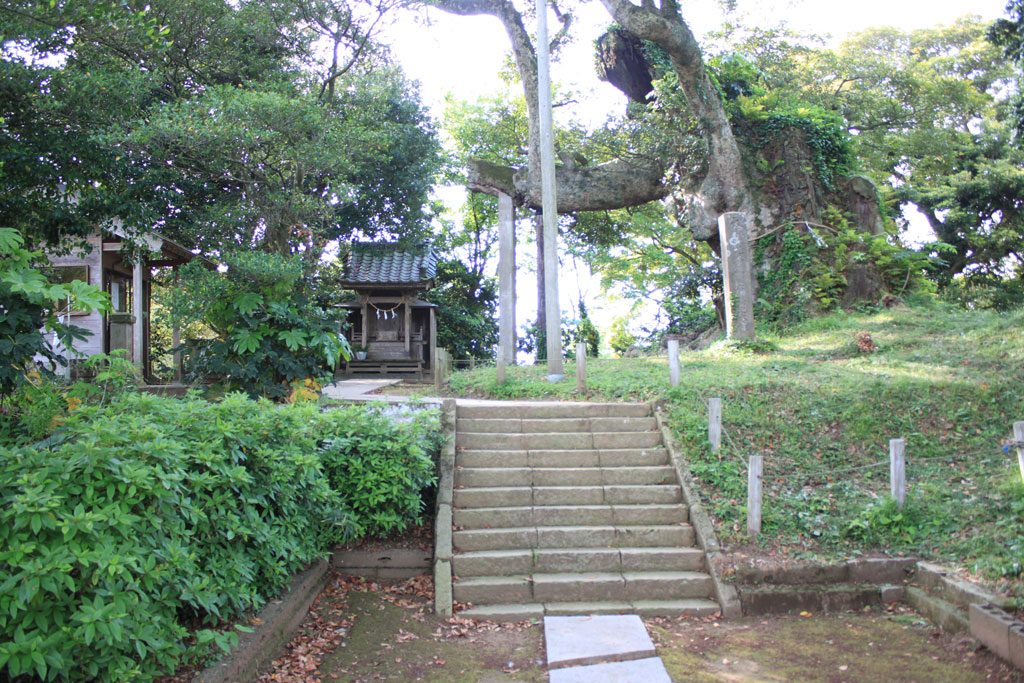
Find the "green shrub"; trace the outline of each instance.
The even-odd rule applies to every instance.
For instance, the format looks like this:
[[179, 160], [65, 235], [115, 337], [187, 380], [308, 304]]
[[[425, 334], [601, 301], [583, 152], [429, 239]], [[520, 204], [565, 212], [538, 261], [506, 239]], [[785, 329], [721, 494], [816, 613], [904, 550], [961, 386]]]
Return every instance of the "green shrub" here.
[[321, 449], [323, 467], [333, 487], [340, 492], [353, 516], [358, 535], [384, 535], [405, 529], [409, 524], [419, 520], [423, 511], [422, 490], [436, 482], [434, 458], [440, 445], [439, 413], [435, 410], [419, 410], [397, 421], [385, 414], [383, 407], [354, 406], [327, 411], [324, 416], [321, 432], [325, 437]]
[[169, 296], [173, 319], [185, 325], [203, 322], [217, 334], [214, 339], [199, 339], [190, 341], [191, 377], [217, 380], [228, 391], [243, 391], [252, 396], [282, 400], [290, 395], [296, 382], [319, 379], [332, 374], [339, 359], [349, 359], [348, 342], [339, 334], [340, 322], [336, 315], [317, 305], [314, 279], [304, 271], [300, 258], [264, 253], [238, 252], [222, 255], [226, 271], [209, 271], [197, 260], [179, 269], [180, 286]]
[[121, 350], [110, 354], [98, 354], [81, 362], [80, 368], [90, 379], [78, 381], [68, 386], [52, 381], [40, 373], [30, 372], [16, 388], [4, 410], [0, 414], [0, 444], [21, 445], [42, 440], [63, 424], [67, 414], [83, 404], [102, 404], [110, 402], [122, 394], [137, 388], [139, 379], [138, 371]]
[[64, 405], [76, 404], [37, 430], [49, 439], [32, 447], [0, 446], [0, 681], [25, 675], [51, 680], [147, 681], [207, 654], [212, 644], [227, 649], [236, 636], [222, 625], [262, 604], [285, 587], [293, 573], [357, 534], [376, 534], [404, 528], [423, 513], [421, 490], [434, 482], [434, 456], [439, 442], [439, 412], [429, 409], [391, 418], [379, 408], [357, 406], [321, 413], [314, 403], [279, 406], [235, 393], [214, 404], [192, 395], [179, 399], [119, 391], [125, 375], [116, 359], [98, 369], [95, 384], [75, 384], [66, 393], [48, 383]]
[[235, 394], [214, 405], [193, 397], [182, 400], [128, 393], [105, 405], [86, 405], [70, 413], [52, 448], [0, 448], [0, 678], [31, 673], [44, 679], [127, 681], [150, 679], [203, 652], [212, 640], [226, 645], [231, 636], [204, 629], [190, 635], [189, 629], [218, 624], [260, 605], [287, 585], [290, 576], [350, 534], [341, 498], [330, 487], [317, 458], [314, 434], [317, 414], [314, 406], [292, 406], [280, 409]]

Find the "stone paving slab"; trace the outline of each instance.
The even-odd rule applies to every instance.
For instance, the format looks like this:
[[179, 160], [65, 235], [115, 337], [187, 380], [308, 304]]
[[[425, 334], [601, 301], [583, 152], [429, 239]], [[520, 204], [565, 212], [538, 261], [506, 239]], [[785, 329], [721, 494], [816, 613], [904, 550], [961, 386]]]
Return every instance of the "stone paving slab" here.
[[591, 615], [584, 616], [544, 617], [544, 628], [548, 667], [552, 670], [570, 666], [584, 665], [593, 663], [654, 657], [655, 648], [640, 617], [636, 615]]
[[549, 673], [549, 683], [672, 683], [661, 659], [656, 657], [621, 662], [615, 662], [573, 667], [554, 670]]
[[334, 399], [345, 400], [364, 398], [367, 394], [385, 387], [400, 383], [402, 379], [347, 379], [337, 381], [324, 387], [323, 392], [324, 396]]

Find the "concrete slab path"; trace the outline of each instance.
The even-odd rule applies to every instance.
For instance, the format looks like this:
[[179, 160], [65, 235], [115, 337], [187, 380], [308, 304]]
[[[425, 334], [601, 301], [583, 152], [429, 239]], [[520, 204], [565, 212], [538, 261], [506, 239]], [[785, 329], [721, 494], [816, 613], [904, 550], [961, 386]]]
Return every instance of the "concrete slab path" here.
[[670, 679], [641, 618], [636, 615], [590, 615], [586, 616], [550, 616], [544, 618], [544, 631], [550, 683], [670, 683]]
[[637, 660], [573, 667], [551, 671], [549, 675], [549, 683], [671, 683], [671, 680], [662, 661], [658, 656]]
[[640, 617], [636, 615], [591, 615], [587, 616], [552, 616], [544, 618], [544, 627], [548, 668], [554, 669], [595, 663], [645, 658], [655, 656], [655, 648]]
[[329, 398], [342, 400], [363, 399], [368, 394], [387, 386], [391, 386], [400, 383], [402, 379], [347, 379], [338, 381], [323, 387], [323, 395]]

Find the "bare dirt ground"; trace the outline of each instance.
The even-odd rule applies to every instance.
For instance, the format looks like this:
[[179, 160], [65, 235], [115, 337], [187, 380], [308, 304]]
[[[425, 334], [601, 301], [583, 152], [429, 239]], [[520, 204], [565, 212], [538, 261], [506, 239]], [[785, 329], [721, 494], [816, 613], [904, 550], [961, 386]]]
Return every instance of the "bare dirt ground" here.
[[941, 682], [1022, 681], [1022, 675], [985, 650], [976, 650], [971, 640], [943, 634], [907, 607], [895, 606], [891, 609], [849, 613], [745, 619], [728, 622], [648, 619], [648, 628], [673, 680], [698, 683], [714, 681], [810, 681], [833, 682], [860, 681], [936, 683]]
[[[943, 635], [908, 608], [898, 607], [883, 611], [722, 621], [650, 618], [647, 626], [674, 681], [796, 681], [968, 682], [1024, 680], [1021, 675], [984, 650], [975, 650], [970, 641]], [[437, 683], [500, 683], [510, 681], [546, 682], [542, 629], [539, 621], [504, 624], [438, 618], [432, 614], [432, 585], [427, 575], [396, 584], [334, 575], [299, 632], [261, 682], [308, 683], [394, 681], [423, 681]]]

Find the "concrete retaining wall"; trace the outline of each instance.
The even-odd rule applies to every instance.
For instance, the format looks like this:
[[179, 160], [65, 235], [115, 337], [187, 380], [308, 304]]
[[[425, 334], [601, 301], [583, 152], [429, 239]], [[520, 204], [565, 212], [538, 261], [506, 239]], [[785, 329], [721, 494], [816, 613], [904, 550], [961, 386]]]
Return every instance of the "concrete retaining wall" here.
[[437, 490], [435, 529], [434, 574], [435, 612], [442, 616], [451, 616], [453, 612], [452, 567], [453, 544], [452, 533], [452, 509], [454, 490], [455, 453], [457, 416], [456, 400], [446, 398], [442, 403], [442, 418], [445, 437], [439, 459], [439, 479]]
[[313, 601], [325, 586], [329, 564], [327, 560], [321, 560], [294, 577], [289, 591], [279, 599], [270, 602], [259, 612], [257, 624], [253, 632], [240, 634], [239, 644], [223, 657], [196, 675], [193, 683], [238, 683], [256, 680], [260, 671], [276, 658], [304, 620]]
[[696, 541], [705, 554], [708, 572], [713, 582], [715, 597], [721, 609], [723, 618], [739, 618], [743, 613], [739, 596], [735, 588], [723, 580], [719, 570], [721, 550], [710, 518], [703, 506], [695, 482], [676, 442], [666, 423], [665, 417], [660, 405], [652, 404], [652, 411], [656, 418], [663, 442], [669, 453], [671, 463], [676, 471], [684, 501], [689, 507], [689, 521], [694, 530]]
[[400, 549], [387, 549], [379, 551], [337, 551], [332, 555], [330, 563], [333, 570], [348, 575], [379, 579], [408, 579], [431, 571], [433, 555], [431, 551]]

